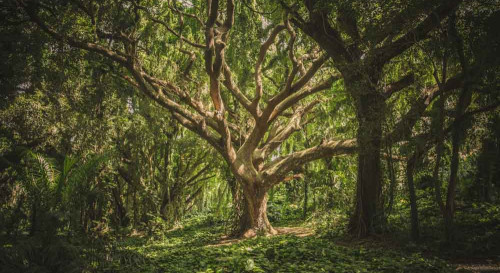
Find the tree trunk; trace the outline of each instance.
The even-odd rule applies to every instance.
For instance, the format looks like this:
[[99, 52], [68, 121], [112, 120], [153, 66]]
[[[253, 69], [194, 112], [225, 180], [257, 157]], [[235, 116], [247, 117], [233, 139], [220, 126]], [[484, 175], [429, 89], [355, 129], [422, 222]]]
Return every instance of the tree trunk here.
[[[444, 143], [445, 139], [444, 132], [445, 112], [444, 114], [446, 97], [443, 93], [439, 98], [437, 102], [433, 106], [433, 110], [435, 109], [436, 116], [433, 117], [431, 125], [432, 131], [436, 136], [437, 143], [435, 148], [436, 152], [436, 159], [435, 166], [433, 170], [433, 181], [435, 200], [439, 208], [442, 215], [444, 216], [445, 212], [445, 207], [443, 202], [441, 188], [442, 184], [439, 175], [440, 166], [442, 157], [444, 150]], [[435, 73], [435, 79], [438, 84], [439, 88], [442, 89], [442, 84], [446, 82], [447, 76], [447, 53], [445, 53], [442, 63], [442, 78], [443, 79], [439, 80], [439, 76]]]
[[38, 228], [37, 221], [38, 217], [37, 216], [37, 210], [38, 198], [35, 198], [35, 200], [32, 205], [31, 218], [30, 234], [28, 235], [32, 236], [36, 233]]
[[167, 214], [168, 210], [167, 211], [168, 206], [172, 203], [171, 193], [172, 189], [169, 188], [171, 187], [167, 184], [165, 187], [164, 193], [163, 193], [161, 202], [160, 207], [160, 214], [163, 220], [169, 220], [168, 218], [173, 215], [169, 215]]
[[138, 217], [138, 210], [137, 193], [137, 189], [135, 185], [134, 184], [133, 193], [133, 227], [135, 228], [137, 227]]
[[388, 153], [387, 162], [387, 167], [389, 174], [389, 178], [390, 182], [389, 187], [389, 193], [388, 191], [389, 196], [387, 210], [387, 216], [389, 216], [392, 212], [394, 202], [394, 198], [396, 183], [396, 177], [394, 168], [394, 164], [392, 158], [392, 147], [388, 145], [387, 146]]
[[[127, 216], [126, 210], [123, 204], [123, 202], [120, 195], [120, 190], [118, 186], [114, 188], [112, 188], [112, 193], [114, 200], [116, 208], [115, 208], [119, 226], [124, 227], [128, 225]], [[114, 179], [118, 179], [117, 177]]]
[[[440, 211], [444, 216], [445, 209], [442, 197], [441, 188], [441, 181], [439, 177], [439, 174], [440, 164], [444, 148], [444, 137], [441, 136], [443, 135], [439, 135], [438, 138], [438, 142], [436, 145], [436, 160], [435, 165], [433, 171], [433, 181], [435, 200], [438, 206], [439, 206]], [[440, 129], [438, 130], [441, 132], [444, 130]]]
[[164, 220], [167, 220], [167, 210], [166, 210], [168, 203], [168, 198], [165, 198], [165, 194], [164, 193], [161, 204], [160, 205], [160, 210], [159, 210], [161, 218]]
[[464, 46], [463, 41], [456, 29], [456, 17], [454, 13], [450, 18], [450, 33], [458, 55], [462, 69], [464, 84], [463, 88], [459, 96], [458, 102], [456, 106], [455, 117], [455, 121], [459, 121], [457, 125], [453, 127], [451, 135], [452, 135], [452, 154], [450, 166], [450, 174], [447, 195], [444, 219], [445, 221], [445, 230], [447, 242], [450, 242], [454, 240], [454, 227], [453, 220], [455, 208], [455, 201], [459, 164], [459, 153], [462, 140], [466, 139], [466, 129], [460, 120], [470, 104], [472, 97], [472, 93], [469, 86], [470, 84], [468, 74], [468, 64], [464, 52]]
[[418, 214], [417, 201], [414, 183], [414, 171], [416, 162], [418, 158], [418, 151], [413, 154], [413, 155], [407, 162], [406, 174], [408, 186], [410, 203], [411, 225], [411, 237], [413, 241], [417, 242], [419, 238], [419, 225]]
[[355, 210], [349, 224], [349, 232], [359, 237], [365, 236], [376, 231], [382, 222], [382, 207], [380, 201], [382, 176], [381, 171], [381, 161], [380, 157], [382, 132], [383, 108], [383, 100], [377, 95], [365, 95], [357, 100], [357, 117], [359, 122], [357, 135], [358, 151], [358, 166], [356, 196]]
[[[461, 121], [452, 129], [452, 153], [450, 165], [450, 172], [444, 218], [445, 222], [445, 227], [446, 239], [450, 242], [454, 240], [454, 232], [453, 221], [455, 206], [454, 208], [459, 165], [459, 157], [460, 147], [463, 140], [466, 139], [467, 130]], [[459, 97], [459, 102], [458, 100], [455, 116], [455, 120], [459, 120], [465, 112], [471, 102], [472, 93], [469, 89], [467, 85], [465, 85]]]
[[304, 179], [304, 194], [303, 211], [303, 219], [305, 220], [307, 217], [307, 213], [308, 195], [308, 183], [307, 179]]
[[246, 238], [253, 237], [259, 234], [266, 235], [273, 235], [278, 233], [271, 225], [267, 216], [267, 204], [268, 196], [267, 189], [261, 185], [256, 183], [243, 183], [243, 190], [245, 202], [245, 207], [243, 215], [240, 222], [240, 227], [242, 231], [242, 236]]
[[227, 179], [229, 187], [231, 191], [232, 199], [232, 203], [234, 207], [233, 212], [231, 232], [231, 236], [238, 236], [244, 233], [244, 228], [250, 224], [245, 223], [249, 217], [245, 214], [247, 214], [245, 207], [246, 207], [243, 194], [240, 185], [231, 173]]
[[460, 132], [455, 129], [452, 133], [452, 156], [450, 166], [450, 176], [449, 180], [444, 218], [446, 238], [449, 243], [454, 240], [453, 224], [454, 212], [455, 208], [454, 207], [455, 198], [459, 163], [459, 136]]

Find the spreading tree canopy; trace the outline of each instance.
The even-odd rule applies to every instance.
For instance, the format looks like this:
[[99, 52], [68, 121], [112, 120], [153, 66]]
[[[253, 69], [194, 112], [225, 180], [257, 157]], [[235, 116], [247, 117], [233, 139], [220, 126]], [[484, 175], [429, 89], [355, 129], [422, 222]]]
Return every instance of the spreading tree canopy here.
[[[392, 156], [381, 151], [383, 143], [395, 144], [411, 139], [415, 127], [435, 100], [458, 89], [462, 91], [455, 114], [457, 120], [464, 115], [471, 100], [471, 84], [481, 78], [478, 59], [468, 63], [463, 60], [460, 38], [456, 29], [456, 15], [462, 1], [456, 0], [427, 1], [419, 0], [403, 3], [399, 1], [270, 1], [259, 5], [254, 1], [215, 0], [167, 1], [40, 1], [11, 1], [21, 17], [33, 22], [39, 29], [64, 45], [91, 53], [109, 72], [170, 112], [172, 118], [207, 142], [223, 157], [244, 192], [245, 208], [240, 229], [243, 234], [251, 236], [258, 232], [275, 233], [266, 215], [267, 194], [272, 187], [294, 175], [305, 163], [322, 158], [357, 153], [357, 190], [355, 208], [350, 224], [350, 231], [361, 236], [374, 231], [383, 220], [381, 196], [382, 174], [381, 156]], [[285, 154], [280, 152], [282, 144], [314, 119], [317, 106], [344, 89], [353, 101], [358, 129], [355, 138], [342, 136], [326, 137], [303, 149]], [[456, 44], [460, 68], [434, 72], [436, 81], [430, 85], [413, 63], [403, 64], [403, 58], [421, 58], [423, 44], [442, 30], [448, 28], [450, 44]], [[384, 124], [393, 99], [405, 88], [419, 93], [389, 129], [384, 131]], [[454, 146], [458, 152], [460, 137], [454, 136]], [[432, 139], [421, 137], [430, 143]]]

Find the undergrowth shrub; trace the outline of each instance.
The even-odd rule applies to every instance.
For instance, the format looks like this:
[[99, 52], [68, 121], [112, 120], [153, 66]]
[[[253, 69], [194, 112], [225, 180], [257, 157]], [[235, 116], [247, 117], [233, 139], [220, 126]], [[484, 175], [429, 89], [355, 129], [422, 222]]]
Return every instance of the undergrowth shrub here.
[[44, 273], [64, 273], [81, 272], [84, 267], [84, 262], [80, 256], [80, 249], [66, 241], [56, 237], [49, 238], [33, 237], [28, 237], [15, 242], [15, 244], [8, 244], [3, 246], [0, 250], [0, 272], [5, 273], [27, 273], [31, 272]]

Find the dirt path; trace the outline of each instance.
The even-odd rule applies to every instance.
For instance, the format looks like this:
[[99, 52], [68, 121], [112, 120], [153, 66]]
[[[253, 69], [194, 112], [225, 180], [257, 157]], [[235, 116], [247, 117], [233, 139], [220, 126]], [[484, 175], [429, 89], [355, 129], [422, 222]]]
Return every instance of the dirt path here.
[[456, 271], [461, 272], [481, 273], [486, 272], [500, 272], [500, 265], [498, 264], [494, 265], [486, 264], [455, 264], [457, 267]]
[[[274, 236], [287, 235], [294, 235], [298, 237], [304, 237], [309, 236], [314, 234], [314, 231], [312, 229], [304, 227], [277, 227], [279, 228], [275, 228], [278, 232], [278, 234]], [[215, 247], [219, 246], [230, 245], [234, 243], [237, 243], [243, 240], [245, 240], [245, 238], [233, 238], [225, 236], [223, 236], [220, 241], [214, 244], [207, 245], [206, 247]]]
[[488, 259], [485, 260], [481, 259], [482, 260], [460, 260], [451, 262], [455, 267], [456, 265], [456, 271], [458, 272], [481, 273], [485, 273], [500, 272], [500, 261], [496, 261]]
[[309, 236], [314, 234], [314, 230], [310, 229], [312, 228], [300, 227], [279, 227], [275, 229], [278, 231], [278, 235], [294, 235], [298, 237], [304, 237]]

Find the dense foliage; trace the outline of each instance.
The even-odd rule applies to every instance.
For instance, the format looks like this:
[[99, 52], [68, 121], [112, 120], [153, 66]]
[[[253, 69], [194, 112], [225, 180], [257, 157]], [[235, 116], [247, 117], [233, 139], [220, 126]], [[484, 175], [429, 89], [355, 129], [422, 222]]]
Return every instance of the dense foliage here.
[[177, 0], [109, 1], [9, 0], [0, 2], [0, 122], [0, 272], [446, 272], [474, 261], [500, 271], [500, 36], [496, 35], [500, 19], [500, 2], [479, 0], [345, 1]]

